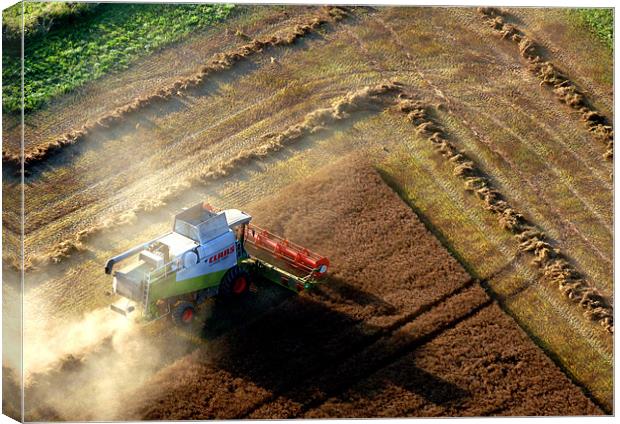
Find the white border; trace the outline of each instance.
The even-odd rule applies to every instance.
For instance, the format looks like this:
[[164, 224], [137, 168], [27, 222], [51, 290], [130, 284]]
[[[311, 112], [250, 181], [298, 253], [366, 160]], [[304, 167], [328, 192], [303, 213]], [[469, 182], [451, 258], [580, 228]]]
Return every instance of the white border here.
[[[610, 0], [593, 0], [589, 1], [567, 0], [546, 0], [542, 1], [528, 0], [480, 0], [476, 1], [454, 0], [427, 0], [423, 1], [399, 0], [374, 0], [370, 1], [338, 0], [334, 1], [322, 0], [305, 1], [301, 0], [268, 1], [256, 0], [215, 1], [195, 0], [184, 3], [224, 3], [247, 4], [316, 4], [373, 5], [432, 6], [498, 6], [565, 7], [615, 7], [615, 2]], [[616, 421], [613, 417], [541, 417], [525, 418], [521, 417], [499, 418], [440, 418], [440, 420], [465, 420], [469, 423], [488, 423], [500, 420], [515, 423], [523, 423], [574, 424], [587, 422], [602, 423], [612, 423]], [[615, 384], [618, 380], [618, 374], [617, 359], [614, 354], [614, 411], [618, 410], [618, 401]], [[421, 423], [435, 423], [437, 419], [414, 418], [416, 419], [396, 419], [402, 422]], [[0, 0], [2, 10], [19, 2], [15, 0]], [[319, 420], [325, 423], [351, 423], [358, 420], [330, 420]], [[618, 100], [615, 94], [615, 84], [617, 71], [617, 67], [614, 71], [614, 111], [617, 110]], [[1, 414], [0, 423], [14, 423], [15, 421]], [[133, 0], [134, 3], [158, 3], [163, 1], [145, 0]], [[261, 421], [249, 420], [239, 421], [234, 420], [226, 422], [252, 423], [258, 423]], [[373, 422], [385, 422], [394, 421], [395, 419], [374, 419]], [[614, 269], [617, 269], [619, 259], [614, 254]], [[125, 3], [129, 0], [105, 0], [109, 2]], [[618, 51], [614, 48], [614, 64], [617, 63]], [[617, 252], [618, 240], [614, 237], [614, 252]], [[616, 20], [614, 27], [614, 34], [617, 34], [619, 25]], [[614, 203], [614, 218], [618, 213], [618, 205]], [[614, 162], [614, 173], [617, 173], [617, 163]], [[0, 338], [2, 329], [1, 324], [2, 317], [0, 313]], [[614, 219], [614, 235], [616, 234], [616, 220]], [[616, 121], [614, 112], [614, 128], [617, 128]], [[0, 195], [0, 209], [2, 204], [2, 200]], [[2, 245], [0, 240], [0, 253]], [[2, 271], [0, 267], [0, 280]], [[2, 123], [0, 117], [0, 129]], [[614, 200], [616, 192], [614, 190]], [[614, 283], [614, 293], [616, 292]], [[616, 338], [614, 333], [614, 343]]]

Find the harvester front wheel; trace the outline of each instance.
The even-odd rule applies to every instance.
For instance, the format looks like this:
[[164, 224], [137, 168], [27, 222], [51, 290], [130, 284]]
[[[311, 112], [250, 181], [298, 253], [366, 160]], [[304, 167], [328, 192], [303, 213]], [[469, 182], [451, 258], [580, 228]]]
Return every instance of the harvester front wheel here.
[[194, 305], [190, 302], [184, 301], [179, 301], [174, 307], [171, 314], [173, 323], [178, 326], [183, 327], [189, 326], [194, 320], [196, 313]]
[[236, 298], [244, 295], [248, 292], [250, 284], [250, 276], [246, 271], [236, 265], [228, 271], [224, 277], [220, 285], [218, 295], [220, 297], [226, 299]]

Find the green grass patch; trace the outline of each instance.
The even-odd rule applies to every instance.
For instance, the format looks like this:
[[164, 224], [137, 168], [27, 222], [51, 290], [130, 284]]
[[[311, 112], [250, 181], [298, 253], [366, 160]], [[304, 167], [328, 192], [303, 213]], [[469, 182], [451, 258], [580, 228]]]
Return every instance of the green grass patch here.
[[[93, 12], [76, 20], [70, 25], [59, 26], [40, 36], [25, 39], [24, 52], [24, 83], [25, 111], [31, 111], [41, 106], [56, 96], [68, 92], [108, 73], [126, 68], [136, 59], [164, 46], [182, 39], [228, 17], [235, 6], [222, 4], [100, 4]], [[21, 65], [18, 54], [6, 48], [3, 57], [3, 111], [8, 112], [19, 112], [21, 107]], [[41, 4], [33, 3], [40, 8]]]
[[[99, 5], [98, 3], [50, 2], [24, 2], [24, 36], [27, 38], [47, 33], [50, 29], [74, 22], [83, 16], [95, 10]], [[3, 11], [3, 40], [21, 40], [22, 28], [22, 3], [17, 3]]]
[[610, 8], [590, 8], [586, 9], [576, 9], [573, 11], [579, 22], [599, 37], [601, 40], [608, 48], [613, 49], [613, 41], [614, 37], [613, 33], [614, 23], [614, 11]]

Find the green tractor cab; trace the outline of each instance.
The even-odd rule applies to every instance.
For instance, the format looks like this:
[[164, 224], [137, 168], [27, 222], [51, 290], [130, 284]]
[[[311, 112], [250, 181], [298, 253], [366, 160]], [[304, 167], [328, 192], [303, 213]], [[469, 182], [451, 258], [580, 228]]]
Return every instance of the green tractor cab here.
[[297, 292], [307, 290], [320, 283], [329, 266], [328, 259], [249, 223], [251, 216], [235, 208], [217, 212], [207, 204], [201, 203], [185, 210], [175, 216], [173, 231], [124, 252], [108, 260], [105, 266], [105, 273], [113, 276], [113, 292], [125, 299], [125, 306], [111, 305], [114, 311], [127, 315], [137, 309], [147, 321], [170, 316], [175, 323], [182, 326], [190, 324], [195, 317], [196, 307], [210, 298], [215, 297], [230, 299], [241, 297], [247, 293], [254, 278], [260, 277]]

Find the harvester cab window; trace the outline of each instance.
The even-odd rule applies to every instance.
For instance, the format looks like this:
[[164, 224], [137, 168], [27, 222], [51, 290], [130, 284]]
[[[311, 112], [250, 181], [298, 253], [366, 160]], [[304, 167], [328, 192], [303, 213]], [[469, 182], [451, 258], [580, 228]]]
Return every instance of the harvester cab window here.
[[166, 263], [166, 264], [170, 262], [170, 249], [168, 245], [161, 243], [160, 242], [161, 246], [159, 250], [161, 251], [164, 258], [164, 263]]
[[204, 244], [210, 240], [215, 238], [228, 230], [227, 222], [225, 216], [204, 208], [202, 204], [198, 204], [182, 212], [175, 217], [174, 231], [177, 233], [189, 238], [200, 244]]

